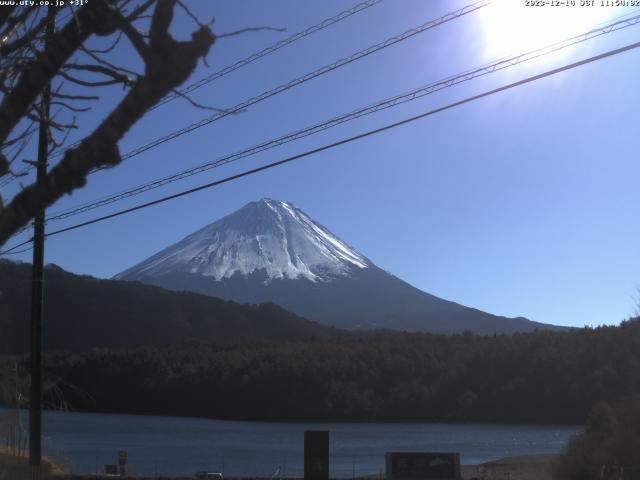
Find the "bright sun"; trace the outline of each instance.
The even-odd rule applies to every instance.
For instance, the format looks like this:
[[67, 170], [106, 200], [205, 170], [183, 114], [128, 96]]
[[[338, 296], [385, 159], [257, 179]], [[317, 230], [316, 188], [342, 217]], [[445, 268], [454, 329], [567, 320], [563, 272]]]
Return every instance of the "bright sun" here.
[[525, 0], [499, 0], [480, 11], [485, 40], [485, 53], [488, 58], [499, 58], [510, 55], [522, 53], [550, 44], [587, 31], [597, 24], [605, 21], [615, 15], [614, 9], [603, 7], [598, 5], [588, 6], [581, 6], [578, 0], [575, 6], [568, 7], [538, 6], [526, 6]]

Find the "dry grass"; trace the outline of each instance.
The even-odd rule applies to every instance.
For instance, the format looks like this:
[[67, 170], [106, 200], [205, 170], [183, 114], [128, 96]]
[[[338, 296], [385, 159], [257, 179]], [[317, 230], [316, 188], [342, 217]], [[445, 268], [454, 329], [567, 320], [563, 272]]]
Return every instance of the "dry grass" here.
[[[527, 456], [511, 457], [475, 466], [462, 466], [462, 477], [466, 480], [476, 479], [481, 480], [552, 480], [552, 467], [558, 455], [529, 455]], [[0, 447], [0, 480], [29, 480], [28, 460], [23, 457], [17, 457], [9, 454], [7, 450]], [[49, 458], [44, 458], [43, 463], [42, 480], [58, 480], [72, 478], [76, 480], [96, 477], [70, 476], [66, 468]], [[371, 480], [378, 476], [370, 476]]]
[[[26, 480], [30, 477], [28, 461], [27, 457], [19, 457], [14, 455], [7, 449], [0, 447], [0, 480]], [[66, 468], [48, 457], [44, 457], [42, 464], [42, 476], [43, 480], [49, 479], [55, 476], [62, 475], [68, 473]]]
[[462, 466], [462, 477], [467, 480], [471, 479], [486, 480], [551, 480], [553, 465], [558, 455], [529, 455], [523, 456], [511, 457], [475, 466]]

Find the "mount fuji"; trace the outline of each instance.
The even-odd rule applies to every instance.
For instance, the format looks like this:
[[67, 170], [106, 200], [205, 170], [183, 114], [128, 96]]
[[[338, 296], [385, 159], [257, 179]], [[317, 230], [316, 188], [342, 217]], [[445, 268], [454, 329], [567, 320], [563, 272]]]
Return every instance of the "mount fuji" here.
[[138, 281], [180, 291], [185, 290], [245, 303], [274, 302], [295, 313], [322, 323], [348, 329], [386, 329], [443, 333], [458, 333], [468, 330], [481, 334], [487, 334], [562, 328], [518, 318], [508, 318], [494, 315], [433, 296], [414, 287], [376, 266], [372, 261], [340, 239], [291, 203], [266, 199], [247, 204], [237, 211], [201, 229], [136, 265], [115, 276], [116, 279]]

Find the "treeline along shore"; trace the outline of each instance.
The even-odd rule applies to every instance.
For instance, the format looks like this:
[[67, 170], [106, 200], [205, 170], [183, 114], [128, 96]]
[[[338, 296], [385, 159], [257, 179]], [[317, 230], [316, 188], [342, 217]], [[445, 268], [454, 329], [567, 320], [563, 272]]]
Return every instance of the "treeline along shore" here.
[[[585, 328], [562, 332], [541, 331], [523, 334], [488, 336], [466, 334], [449, 336], [418, 333], [376, 333], [358, 338], [349, 337], [300, 340], [251, 342], [230, 346], [197, 343], [118, 350], [98, 349], [83, 353], [57, 352], [47, 354], [44, 359], [46, 374], [71, 409], [80, 411], [208, 417], [222, 419], [270, 421], [395, 421], [572, 424], [584, 423], [592, 406], [600, 402], [614, 402], [640, 393], [640, 319], [632, 319], [614, 327]], [[22, 356], [5, 356], [0, 359], [0, 371], [11, 372], [16, 366], [26, 372], [27, 358]]]

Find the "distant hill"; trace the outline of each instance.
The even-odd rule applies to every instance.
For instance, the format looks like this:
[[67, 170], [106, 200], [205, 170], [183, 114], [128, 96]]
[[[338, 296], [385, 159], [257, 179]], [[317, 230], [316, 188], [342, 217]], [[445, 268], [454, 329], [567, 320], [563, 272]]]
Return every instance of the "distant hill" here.
[[[437, 297], [416, 288], [382, 269], [291, 203], [268, 199], [248, 203], [235, 212], [201, 229], [116, 276], [123, 280], [135, 280], [179, 291], [187, 290], [235, 301], [252, 303], [273, 302], [295, 313], [324, 324], [352, 330], [384, 329], [438, 333], [461, 333], [467, 330], [480, 334], [527, 332], [537, 330], [563, 330], [567, 328], [531, 321], [523, 317], [511, 318], [495, 315]], [[403, 248], [400, 244], [388, 248]]]
[[[106, 280], [72, 274], [54, 265], [45, 268], [45, 302], [44, 349], [49, 350], [67, 350], [80, 351], [95, 348], [121, 348], [148, 345], [160, 345], [188, 341], [214, 342], [223, 344], [252, 339], [283, 339], [292, 340], [313, 337], [321, 338], [336, 335], [339, 331], [299, 317], [274, 304], [246, 305], [189, 292], [174, 292], [136, 282]], [[31, 265], [0, 260], [0, 353], [19, 353], [28, 351], [28, 336], [30, 317], [30, 297]]]

